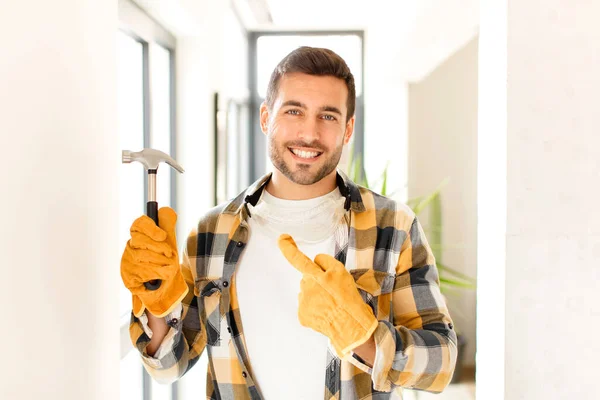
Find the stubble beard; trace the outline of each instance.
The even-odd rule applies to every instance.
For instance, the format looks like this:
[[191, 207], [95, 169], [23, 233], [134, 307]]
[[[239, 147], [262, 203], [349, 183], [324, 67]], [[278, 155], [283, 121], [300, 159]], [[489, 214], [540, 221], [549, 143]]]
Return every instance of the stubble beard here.
[[[315, 166], [308, 164], [298, 163], [294, 169], [284, 161], [284, 156], [290, 146], [303, 147], [315, 147], [314, 145], [308, 145], [295, 142], [289, 142], [285, 143], [278, 148], [272, 134], [269, 134], [269, 156], [275, 168], [281, 172], [284, 176], [294, 183], [302, 185], [311, 185], [318, 182], [335, 170], [340, 160], [343, 148], [343, 144], [336, 148], [334, 151], [316, 171], [311, 171]], [[328, 153], [321, 147], [316, 147], [319, 150], [324, 152], [318, 157], [325, 157]]]

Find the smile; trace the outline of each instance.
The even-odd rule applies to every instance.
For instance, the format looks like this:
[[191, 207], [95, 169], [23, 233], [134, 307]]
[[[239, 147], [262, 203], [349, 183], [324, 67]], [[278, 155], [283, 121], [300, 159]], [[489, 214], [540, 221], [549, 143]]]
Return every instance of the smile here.
[[318, 158], [322, 153], [323, 152], [311, 151], [306, 151], [297, 149], [289, 148], [290, 152], [298, 158], [304, 159], [307, 160], [312, 160]]

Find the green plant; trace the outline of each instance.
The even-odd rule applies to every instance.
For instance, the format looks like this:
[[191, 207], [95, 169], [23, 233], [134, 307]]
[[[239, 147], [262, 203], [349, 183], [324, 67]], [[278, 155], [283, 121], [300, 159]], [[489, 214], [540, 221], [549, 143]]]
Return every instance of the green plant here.
[[[440, 283], [440, 288], [443, 294], [468, 289], [476, 289], [476, 284], [474, 279], [450, 267], [442, 262], [442, 224], [441, 191], [443, 187], [447, 185], [449, 179], [445, 179], [431, 194], [414, 198], [407, 200], [406, 204], [418, 215], [428, 211], [428, 223], [422, 227], [426, 232], [428, 242], [434, 254], [439, 275]], [[394, 193], [388, 195], [388, 174], [389, 162], [388, 162], [379, 178], [374, 182], [370, 184], [364, 171], [361, 154], [356, 157], [351, 156], [355, 153], [353, 146], [350, 150], [350, 157], [348, 165], [348, 175], [353, 181], [362, 186], [374, 190], [382, 195], [386, 196], [393, 197]], [[381, 188], [377, 191], [375, 187]]]

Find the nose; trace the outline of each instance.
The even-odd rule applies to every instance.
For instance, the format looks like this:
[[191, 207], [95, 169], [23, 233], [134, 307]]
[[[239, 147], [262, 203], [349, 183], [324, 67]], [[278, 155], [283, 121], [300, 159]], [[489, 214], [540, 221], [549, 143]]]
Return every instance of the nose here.
[[298, 135], [298, 138], [303, 139], [305, 142], [310, 143], [319, 139], [320, 135], [319, 131], [319, 127], [316, 121], [311, 118], [307, 118], [299, 123], [297, 135]]

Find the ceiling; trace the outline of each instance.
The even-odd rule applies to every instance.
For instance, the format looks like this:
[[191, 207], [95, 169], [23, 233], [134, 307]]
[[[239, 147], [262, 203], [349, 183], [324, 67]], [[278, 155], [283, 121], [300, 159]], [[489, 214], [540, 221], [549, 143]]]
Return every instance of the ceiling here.
[[479, 28], [479, 0], [369, 0], [304, 0], [300, 1], [278, 0], [134, 0], [177, 35], [187, 35], [204, 34], [197, 29], [204, 24], [214, 22], [213, 16], [225, 7], [232, 6], [248, 30], [366, 30], [367, 51], [375, 48], [384, 53], [392, 63], [402, 67], [399, 71], [403, 79], [411, 82], [420, 80], [448, 57], [475, 37]]
[[304, 0], [300, 2], [293, 2], [286, 0], [243, 0], [248, 2], [261, 3], [267, 6], [273, 21], [270, 25], [256, 24], [253, 29], [365, 29], [369, 46], [382, 46], [394, 64], [401, 65], [401, 75], [408, 81], [419, 81], [437, 66], [478, 34], [479, 22], [479, 0], [372, 0], [368, 2], [363, 0]]

